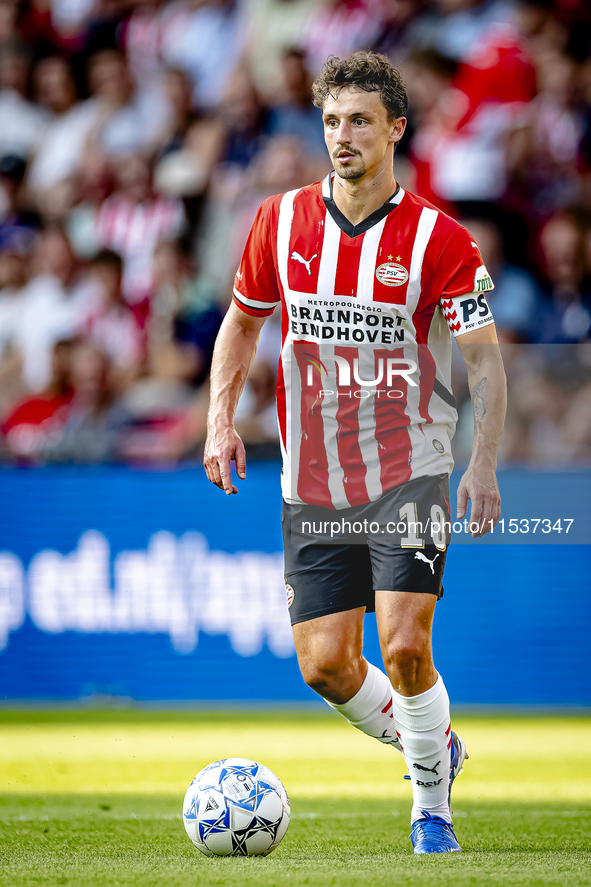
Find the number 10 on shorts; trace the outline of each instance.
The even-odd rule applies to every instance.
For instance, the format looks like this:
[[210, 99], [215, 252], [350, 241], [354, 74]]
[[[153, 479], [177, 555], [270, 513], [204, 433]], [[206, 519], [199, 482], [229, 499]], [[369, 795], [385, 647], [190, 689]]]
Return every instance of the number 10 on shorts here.
[[403, 530], [400, 524], [396, 528], [398, 532], [404, 532], [408, 534], [401, 537], [400, 544], [402, 548], [425, 548], [425, 542], [424, 533], [430, 533], [431, 539], [436, 548], [441, 551], [446, 549], [447, 542], [446, 531], [451, 532], [451, 522], [447, 521], [442, 507], [438, 504], [431, 505], [430, 520], [425, 528], [418, 519], [417, 506], [415, 502], [407, 502], [399, 510], [399, 515]]

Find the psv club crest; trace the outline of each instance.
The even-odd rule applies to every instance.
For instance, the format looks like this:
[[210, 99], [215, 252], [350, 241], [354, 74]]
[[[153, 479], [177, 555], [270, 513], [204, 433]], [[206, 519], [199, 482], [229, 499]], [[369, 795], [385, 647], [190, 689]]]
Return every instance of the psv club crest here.
[[290, 584], [285, 580], [285, 583], [287, 595], [287, 600], [288, 608], [290, 608], [293, 602], [295, 594], [294, 590]]
[[407, 282], [409, 275], [408, 270], [402, 265], [396, 262], [387, 262], [380, 265], [376, 270], [376, 277], [378, 281], [385, 285], [394, 287], [403, 285]]

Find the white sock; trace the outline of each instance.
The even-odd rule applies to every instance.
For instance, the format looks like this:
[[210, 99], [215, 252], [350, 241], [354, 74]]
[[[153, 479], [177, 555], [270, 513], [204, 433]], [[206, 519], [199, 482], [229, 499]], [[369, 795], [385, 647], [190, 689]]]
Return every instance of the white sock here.
[[411, 823], [420, 818], [423, 810], [451, 822], [451, 816], [448, 800], [451, 748], [451, 732], [449, 700], [442, 678], [438, 676], [435, 685], [425, 692], [413, 697], [405, 697], [396, 692], [393, 693], [393, 704], [397, 733], [409, 772], [413, 788], [413, 803]]
[[344, 716], [354, 727], [386, 744], [394, 746], [397, 750], [401, 751], [401, 746], [397, 734], [394, 720], [392, 698], [394, 694], [390, 681], [384, 673], [368, 662], [368, 671], [365, 679], [360, 689], [351, 700], [343, 704], [337, 704], [327, 701], [330, 706]]

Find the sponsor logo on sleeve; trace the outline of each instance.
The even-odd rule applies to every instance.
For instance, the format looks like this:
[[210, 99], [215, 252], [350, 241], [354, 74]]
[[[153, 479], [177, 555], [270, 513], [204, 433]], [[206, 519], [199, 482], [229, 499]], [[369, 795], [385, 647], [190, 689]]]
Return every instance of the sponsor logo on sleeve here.
[[494, 285], [490, 276], [485, 266], [481, 264], [478, 268], [475, 275], [474, 288], [474, 293], [481, 293], [489, 291], [493, 289]]
[[476, 296], [460, 297], [459, 302], [460, 313], [459, 311], [461, 330], [463, 332], [467, 332], [489, 323], [493, 320], [491, 311], [484, 294]]
[[457, 296], [440, 302], [441, 309], [452, 333], [457, 336], [489, 324], [493, 322], [493, 317], [485, 295], [486, 292], [495, 288], [486, 266], [482, 265], [476, 270], [474, 282], [474, 291], [461, 296]]

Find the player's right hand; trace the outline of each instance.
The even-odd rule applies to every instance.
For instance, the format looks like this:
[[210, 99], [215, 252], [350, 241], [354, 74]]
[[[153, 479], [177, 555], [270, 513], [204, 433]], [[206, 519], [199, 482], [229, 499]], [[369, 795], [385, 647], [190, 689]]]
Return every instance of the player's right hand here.
[[231, 475], [231, 462], [235, 460], [237, 476], [241, 479], [246, 479], [246, 467], [245, 448], [243, 442], [233, 426], [216, 427], [210, 424], [205, 445], [204, 456], [204, 466], [209, 480], [229, 495], [238, 493], [237, 487], [232, 484]]

